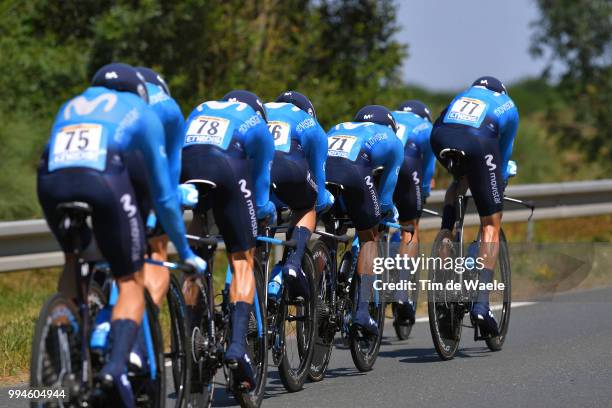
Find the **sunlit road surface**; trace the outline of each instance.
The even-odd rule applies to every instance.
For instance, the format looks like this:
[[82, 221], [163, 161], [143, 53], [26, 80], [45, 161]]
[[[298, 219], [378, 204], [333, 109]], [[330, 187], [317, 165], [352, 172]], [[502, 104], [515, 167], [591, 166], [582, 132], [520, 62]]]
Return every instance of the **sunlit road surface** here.
[[[512, 310], [509, 336], [502, 351], [491, 353], [483, 342], [474, 342], [472, 329], [464, 328], [461, 349], [453, 361], [440, 361], [434, 349], [426, 319], [421, 319], [413, 329], [411, 339], [398, 342], [391, 324], [386, 326], [383, 344], [373, 371], [362, 373], [355, 369], [349, 350], [340, 347], [334, 350], [326, 378], [320, 383], [306, 383], [302, 391], [290, 394], [285, 391], [274, 367], [270, 368], [266, 397], [263, 407], [452, 407], [612, 407], [612, 287], [563, 295], [531, 304], [520, 304]], [[235, 402], [218, 377], [214, 406], [234, 406]], [[0, 407], [27, 407], [26, 401], [9, 400], [6, 387], [0, 394]], [[171, 394], [167, 402], [168, 407], [175, 406]]]

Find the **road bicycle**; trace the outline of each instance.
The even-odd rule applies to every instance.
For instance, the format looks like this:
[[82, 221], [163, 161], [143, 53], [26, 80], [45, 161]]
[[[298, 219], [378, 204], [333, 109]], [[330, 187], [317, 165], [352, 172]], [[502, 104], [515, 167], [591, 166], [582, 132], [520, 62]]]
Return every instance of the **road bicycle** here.
[[[328, 182], [327, 187], [335, 198], [335, 204], [322, 218], [325, 230], [314, 230], [319, 237], [312, 246], [311, 251], [314, 262], [317, 292], [317, 316], [318, 320], [313, 355], [308, 376], [313, 381], [320, 381], [324, 378], [332, 353], [336, 332], [340, 333], [343, 343], [349, 347], [354, 364], [359, 371], [367, 371], [371, 370], [377, 358], [384, 330], [386, 299], [381, 292], [374, 290], [369, 303], [370, 316], [376, 321], [379, 333], [376, 337], [365, 333], [358, 327], [352, 326], [352, 321], [359, 299], [359, 277], [356, 273], [357, 259], [359, 251], [358, 243], [346, 234], [352, 226], [342, 203], [342, 185]], [[388, 227], [404, 228], [395, 223], [383, 223], [377, 245], [377, 257], [384, 257], [388, 256]], [[389, 280], [385, 271], [382, 276], [382, 280]], [[344, 244], [342, 253], [339, 249], [340, 244]]]
[[[476, 282], [480, 276], [474, 260], [477, 255], [480, 238], [480, 232], [473, 242], [466, 246], [463, 229], [466, 210], [470, 196], [466, 195], [465, 191], [459, 191], [455, 200], [456, 219], [453, 231], [441, 230], [434, 241], [432, 248], [432, 259], [445, 260], [449, 259], [453, 262], [434, 262], [433, 267], [429, 268], [429, 284], [436, 287], [428, 289], [428, 312], [430, 329], [435, 349], [442, 360], [452, 359], [458, 350], [462, 332], [464, 316], [469, 313], [479, 291], [465, 282]], [[502, 229], [500, 233], [498, 259], [492, 280], [503, 284], [503, 290], [490, 292], [491, 309], [498, 313], [499, 336], [485, 335], [479, 332], [478, 325], [470, 319], [470, 324], [464, 327], [474, 328], [474, 341], [484, 340], [491, 351], [501, 350], [509, 330], [511, 306], [511, 271], [508, 244]], [[463, 163], [466, 155], [463, 151], [452, 149], [444, 149], [439, 156], [447, 161], [447, 168], [457, 180], [465, 174]], [[526, 206], [533, 212], [535, 206], [531, 202], [505, 197], [505, 200]], [[446, 268], [445, 264], [454, 265]], [[459, 269], [457, 265], [465, 265]]]
[[[117, 288], [109, 277], [110, 271], [105, 263], [89, 263], [83, 259], [81, 237], [84, 230], [88, 228], [87, 220], [91, 215], [91, 207], [86, 203], [76, 201], [58, 204], [57, 210], [60, 215], [60, 231], [72, 244], [73, 252], [65, 268], [76, 289], [75, 299], [59, 292], [53, 295], [43, 305], [36, 324], [33, 340], [30, 368], [30, 387], [35, 388], [55, 388], [68, 392], [59, 400], [31, 401], [32, 407], [53, 406], [107, 406], [115, 403], [116, 396], [110, 395], [94, 381], [95, 376], [105, 363], [112, 343], [107, 343], [101, 347], [94, 347], [93, 331], [96, 320], [103, 311], [115, 302], [118, 295]], [[143, 365], [137, 371], [130, 367], [128, 374], [138, 406], [161, 407], [165, 406], [165, 369], [162, 336], [157, 314], [150, 296], [145, 290], [146, 307], [141, 326], [146, 347], [146, 357]], [[145, 260], [149, 262], [193, 274], [193, 268], [188, 265]]]
[[[263, 399], [266, 384], [268, 357], [266, 309], [265, 300], [265, 279], [258, 259], [254, 259], [254, 272], [256, 288], [253, 308], [249, 317], [247, 336], [247, 350], [254, 369], [256, 384], [252, 390], [247, 390], [233, 378], [231, 370], [227, 370], [222, 360], [231, 338], [231, 315], [229, 293], [229, 288], [232, 281], [232, 275], [230, 271], [226, 274], [225, 284], [221, 294], [221, 303], [215, 303], [215, 292], [213, 282], [214, 257], [218, 244], [221, 240], [219, 236], [208, 234], [214, 222], [209, 211], [193, 210], [194, 221], [200, 227], [201, 235], [186, 235], [192, 243], [194, 251], [208, 262], [206, 273], [197, 276], [193, 281], [197, 287], [197, 302], [194, 311], [194, 321], [190, 321], [186, 339], [187, 349], [190, 355], [190, 377], [185, 393], [185, 407], [208, 407], [212, 405], [215, 385], [214, 378], [219, 369], [223, 369], [226, 384], [242, 407], [259, 407]], [[217, 184], [207, 180], [191, 180], [186, 182], [195, 185], [199, 192], [199, 201], [203, 203]]]

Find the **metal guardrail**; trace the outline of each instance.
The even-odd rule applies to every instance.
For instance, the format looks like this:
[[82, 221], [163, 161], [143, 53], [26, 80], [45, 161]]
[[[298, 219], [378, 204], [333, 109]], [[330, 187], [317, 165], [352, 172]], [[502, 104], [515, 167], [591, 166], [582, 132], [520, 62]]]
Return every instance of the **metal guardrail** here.
[[[520, 185], [508, 187], [505, 193], [509, 196], [534, 201], [537, 206], [531, 222], [546, 219], [557, 219], [599, 215], [612, 213], [612, 179], [604, 180], [555, 183]], [[0, 222], [0, 272], [59, 266], [63, 264], [63, 255], [44, 220], [27, 220], [27, 221]], [[519, 209], [513, 204], [505, 203], [504, 222], [527, 222], [530, 210]], [[434, 190], [428, 200], [426, 208], [440, 210], [444, 199], [444, 190]], [[423, 216], [420, 225], [422, 230], [439, 228], [440, 222], [437, 217]], [[466, 225], [477, 225], [479, 221], [476, 213], [466, 216]]]

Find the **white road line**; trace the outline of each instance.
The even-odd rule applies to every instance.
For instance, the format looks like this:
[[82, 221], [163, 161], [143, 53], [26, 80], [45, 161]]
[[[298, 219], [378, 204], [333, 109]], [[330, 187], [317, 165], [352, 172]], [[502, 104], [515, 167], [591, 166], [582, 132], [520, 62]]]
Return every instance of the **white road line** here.
[[[523, 302], [513, 302], [511, 307], [513, 309], [521, 307], [529, 306], [537, 303], [538, 302], [533, 302], [525, 301]], [[415, 322], [428, 322], [428, 318], [429, 317], [426, 316], [415, 319]], [[502, 309], [502, 305], [497, 305], [492, 307], [493, 311]]]

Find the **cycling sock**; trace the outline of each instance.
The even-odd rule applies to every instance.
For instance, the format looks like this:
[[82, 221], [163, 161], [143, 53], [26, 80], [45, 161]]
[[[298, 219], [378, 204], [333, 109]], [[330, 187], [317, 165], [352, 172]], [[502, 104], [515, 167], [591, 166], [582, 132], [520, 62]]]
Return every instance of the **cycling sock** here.
[[442, 221], [441, 228], [443, 229], [447, 229], [452, 231], [455, 220], [456, 215], [455, 208], [453, 205], [444, 205], [443, 210], [442, 217]]
[[357, 307], [357, 314], [364, 313], [369, 313], [368, 309], [370, 301], [370, 294], [372, 290], [374, 281], [376, 280], [376, 275], [360, 275], [359, 295], [359, 299]]
[[[487, 268], [483, 268], [483, 269], [479, 271], [479, 283], [491, 283], [493, 275], [493, 271]], [[477, 303], [481, 304], [487, 308], [489, 308], [489, 290], [479, 290], [477, 298]]]
[[307, 245], [312, 233], [308, 228], [304, 227], [297, 227], [292, 230], [291, 236], [291, 240], [295, 240], [296, 244], [295, 248], [289, 256], [286, 262], [286, 265], [290, 265], [297, 269], [301, 266], [302, 259]]
[[139, 326], [135, 321], [128, 319], [119, 319], [111, 322], [111, 326], [112, 346], [109, 360], [102, 370], [103, 374], [110, 374], [113, 378], [117, 378], [126, 372], [129, 355], [138, 337]]
[[[409, 281], [411, 276], [411, 272], [410, 268], [401, 268], [398, 272], [399, 279], [400, 283], [405, 281]], [[410, 300], [408, 298], [408, 294], [407, 290], [399, 290], [397, 291], [396, 292], [396, 299], [397, 301], [406, 303]]]
[[248, 327], [249, 317], [253, 305], [245, 302], [236, 302], [232, 308], [231, 317], [232, 326], [231, 343], [237, 343], [243, 345], [245, 344]]

